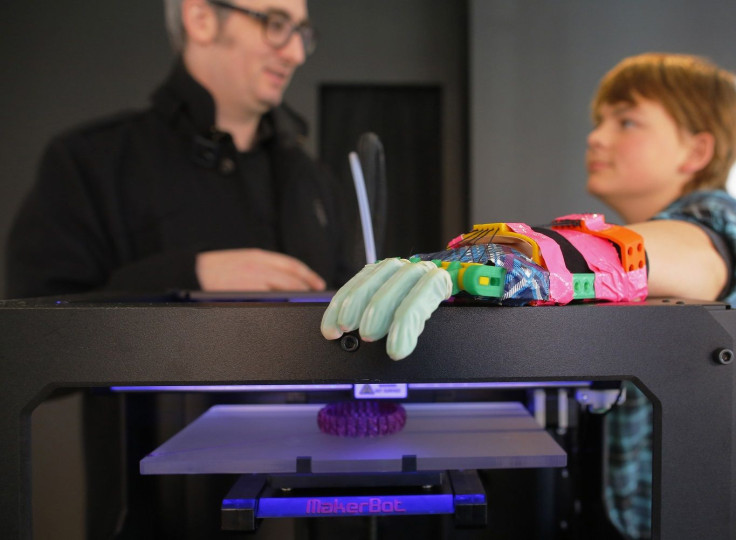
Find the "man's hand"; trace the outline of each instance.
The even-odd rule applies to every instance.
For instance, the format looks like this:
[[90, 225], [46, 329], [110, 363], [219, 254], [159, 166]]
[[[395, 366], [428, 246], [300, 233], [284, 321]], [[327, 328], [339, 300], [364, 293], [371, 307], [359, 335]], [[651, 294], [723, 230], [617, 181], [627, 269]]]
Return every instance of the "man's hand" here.
[[211, 291], [297, 291], [324, 290], [326, 286], [324, 280], [300, 260], [285, 254], [253, 248], [224, 250], [198, 253], [195, 269], [202, 290]]

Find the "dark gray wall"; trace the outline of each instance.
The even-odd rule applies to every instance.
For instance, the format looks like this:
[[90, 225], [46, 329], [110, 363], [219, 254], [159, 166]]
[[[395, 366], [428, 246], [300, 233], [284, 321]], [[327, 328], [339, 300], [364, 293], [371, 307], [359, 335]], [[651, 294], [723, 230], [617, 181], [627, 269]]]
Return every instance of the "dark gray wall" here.
[[[589, 103], [600, 78], [623, 57], [649, 51], [683, 52], [704, 55], [730, 70], [736, 70], [736, 3], [717, 0], [621, 0], [598, 2], [587, 0], [529, 1], [507, 0], [470, 0], [470, 25], [471, 219], [475, 222], [500, 221], [524, 221], [541, 224], [564, 213], [605, 210], [604, 206], [585, 193], [584, 153], [586, 136], [590, 128]], [[607, 211], [609, 221], [620, 219], [611, 211]]]
[[3, 73], [0, 85], [2, 128], [0, 136], [0, 298], [4, 287], [5, 245], [8, 228], [22, 197], [30, 186], [41, 151], [51, 136], [82, 121], [124, 109], [143, 106], [155, 85], [168, 68], [172, 56], [163, 29], [163, 10], [160, 2], [149, 0], [108, 1], [78, 0], [74, 2], [10, 2], [5, 5], [0, 25], [0, 67]]

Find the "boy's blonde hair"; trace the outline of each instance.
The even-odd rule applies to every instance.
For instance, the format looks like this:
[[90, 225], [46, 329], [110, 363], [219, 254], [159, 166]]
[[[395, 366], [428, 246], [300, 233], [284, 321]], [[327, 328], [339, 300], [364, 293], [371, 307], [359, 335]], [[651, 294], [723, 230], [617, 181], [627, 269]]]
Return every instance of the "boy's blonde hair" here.
[[689, 55], [657, 53], [648, 53], [624, 59], [603, 77], [592, 103], [592, 110], [594, 118], [603, 104], [613, 104], [622, 102], [635, 103], [639, 97], [660, 103], [680, 127], [692, 133], [708, 132], [712, 134], [715, 140], [713, 159], [683, 188], [685, 193], [702, 188], [723, 189], [736, 156], [736, 76], [703, 58]]

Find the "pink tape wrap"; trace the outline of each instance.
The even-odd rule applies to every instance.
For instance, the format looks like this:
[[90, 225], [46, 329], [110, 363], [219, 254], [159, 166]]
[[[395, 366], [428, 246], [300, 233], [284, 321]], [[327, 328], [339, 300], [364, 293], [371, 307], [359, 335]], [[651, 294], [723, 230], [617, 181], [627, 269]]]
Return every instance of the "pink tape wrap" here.
[[507, 226], [514, 232], [525, 235], [537, 242], [539, 246], [542, 257], [549, 272], [550, 286], [550, 300], [556, 303], [562, 304], [566, 304], [573, 300], [573, 278], [571, 273], [567, 270], [562, 252], [558, 244], [553, 240], [548, 237], [533, 230], [529, 225], [522, 223], [507, 223]]
[[449, 249], [453, 249], [459, 245], [461, 244], [464, 239], [464, 235], [461, 234], [449, 241], [447, 247]]
[[628, 272], [624, 271], [617, 251], [613, 244], [605, 239], [581, 232], [565, 229], [560, 229], [556, 231], [570, 241], [573, 245], [583, 256], [591, 269], [595, 274], [595, 293], [596, 299], [615, 301], [636, 301], [645, 299], [648, 291], [646, 267]]

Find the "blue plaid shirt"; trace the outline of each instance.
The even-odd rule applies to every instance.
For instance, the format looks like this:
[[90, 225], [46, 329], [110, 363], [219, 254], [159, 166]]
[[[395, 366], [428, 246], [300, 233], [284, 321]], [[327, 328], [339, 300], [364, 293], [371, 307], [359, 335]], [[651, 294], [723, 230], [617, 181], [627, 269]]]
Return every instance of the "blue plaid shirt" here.
[[[651, 539], [652, 479], [652, 406], [648, 399], [633, 384], [626, 382], [627, 400], [608, 415], [607, 422], [609, 458], [605, 494], [610, 518], [620, 531], [632, 539]], [[655, 216], [654, 220], [682, 220], [701, 226], [710, 237], [730, 269], [730, 278], [719, 299], [732, 305], [736, 304], [736, 214], [736, 200], [723, 191], [695, 191], [681, 197]]]

